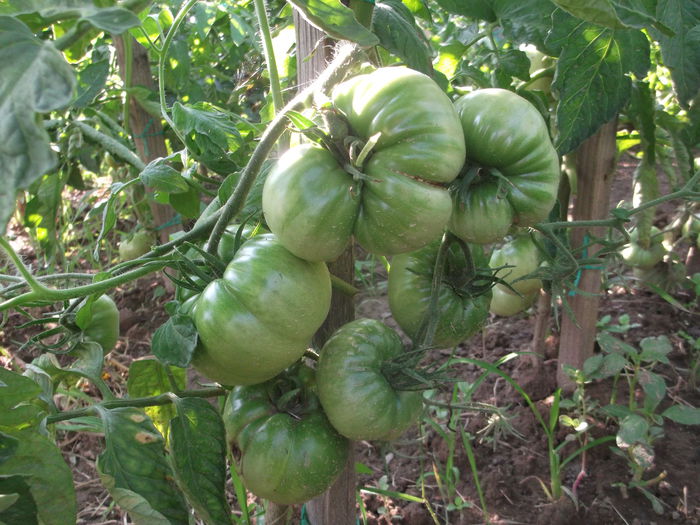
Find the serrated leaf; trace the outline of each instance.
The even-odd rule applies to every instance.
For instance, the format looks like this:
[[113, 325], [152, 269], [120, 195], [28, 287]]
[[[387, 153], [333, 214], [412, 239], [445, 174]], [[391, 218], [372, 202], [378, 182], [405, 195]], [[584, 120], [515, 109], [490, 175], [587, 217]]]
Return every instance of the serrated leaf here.
[[38, 515], [43, 525], [75, 525], [77, 518], [77, 505], [71, 472], [70, 468], [66, 464], [59, 449], [53, 441], [31, 429], [9, 433], [19, 441], [19, 445], [15, 454], [5, 462], [0, 465], [0, 476], [9, 476], [18, 475], [23, 476], [29, 488], [37, 507]]
[[672, 351], [672, 347], [670, 341], [667, 336], [663, 335], [662, 336], [652, 337], [647, 337], [641, 340], [640, 343], [641, 350], [640, 357], [641, 360], [650, 362], [653, 361], [657, 361], [666, 364], [670, 364], [667, 355]]
[[185, 138], [186, 145], [195, 158], [214, 171], [226, 175], [238, 168], [237, 164], [231, 159], [231, 153], [239, 149], [243, 143], [242, 135], [235, 124], [233, 115], [210, 104], [201, 102], [193, 105], [184, 105], [177, 102], [173, 106], [173, 119], [177, 128]]
[[185, 493], [190, 503], [206, 524], [217, 524], [230, 523], [230, 511], [225, 494], [226, 468], [226, 440], [223, 422], [218, 412], [205, 399], [186, 398], [175, 401], [177, 416], [171, 422], [171, 433], [172, 464], [179, 485]]
[[700, 0], [658, 0], [656, 15], [659, 21], [673, 31], [673, 35], [663, 34], [659, 31], [652, 31], [653, 35], [660, 43], [664, 65], [670, 70], [673, 82], [680, 104], [687, 108], [700, 89]]
[[619, 29], [625, 27], [619, 18], [612, 4], [611, 0], [588, 0], [584, 2], [577, 0], [551, 0], [557, 5], [571, 14], [576, 17], [591, 23], [614, 29]]
[[494, 11], [494, 0], [472, 0], [468, 1], [460, 0], [437, 0], [437, 2], [442, 8], [451, 13], [492, 22], [496, 21], [496, 15]]
[[77, 75], [77, 95], [70, 106], [81, 108], [87, 107], [103, 89], [109, 73], [111, 56], [109, 52], [109, 48], [105, 46], [95, 47], [92, 53], [90, 61]]
[[533, 44], [544, 50], [544, 41], [552, 25], [552, 14], [556, 7], [550, 0], [520, 0], [516, 1], [500, 1], [495, 4], [496, 12], [500, 24], [507, 39], [516, 44]]
[[145, 186], [152, 188], [157, 191], [165, 193], [183, 193], [189, 191], [189, 185], [180, 172], [165, 163], [167, 159], [159, 158], [150, 162], [139, 175], [140, 179]]
[[552, 32], [547, 40], [548, 46], [559, 53], [552, 89], [558, 94], [559, 100], [556, 113], [558, 133], [557, 148], [561, 154], [571, 151], [593, 134], [603, 124], [613, 119], [629, 98], [630, 90], [630, 80], [625, 74], [630, 71], [638, 72], [648, 69], [649, 57], [649, 44], [642, 32], [635, 30], [613, 30], [579, 21], [561, 11], [555, 12]]
[[50, 42], [39, 40], [24, 23], [10, 17], [0, 16], [0, 114], [4, 115], [0, 121], [0, 165], [3, 171], [3, 183], [0, 187], [0, 232], [4, 231], [7, 223], [14, 211], [16, 191], [27, 187], [35, 180], [56, 166], [56, 158], [50, 148], [48, 135], [36, 119], [36, 113], [43, 113], [58, 109], [68, 104], [72, 98], [75, 85], [74, 73], [63, 57]]
[[677, 423], [688, 425], [700, 425], [700, 408], [683, 405], [672, 405], [661, 414], [663, 416]]
[[[137, 524], [151, 525], [155, 523], [168, 523], [172, 525], [188, 525], [188, 511], [182, 496], [172, 483], [172, 471], [165, 456], [164, 439], [144, 412], [131, 407], [110, 410], [98, 408], [105, 430], [105, 449], [98, 459], [97, 464], [101, 479], [117, 503], [126, 510]], [[168, 520], [161, 522], [160, 518]]]
[[[133, 361], [129, 368], [129, 374], [127, 382], [127, 390], [130, 398], [154, 396], [172, 391], [173, 387], [171, 386], [165, 366], [160, 362], [154, 359], [142, 359], [144, 360]], [[170, 420], [175, 416], [175, 409], [172, 404], [150, 407], [144, 409], [162, 434], [166, 435]], [[171, 372], [175, 378], [179, 389], [184, 389], [186, 382], [184, 368], [171, 367]]]
[[37, 508], [29, 486], [24, 477], [19, 476], [0, 477], [0, 523], [28, 525], [37, 525]]
[[69, 380], [76, 381], [81, 378], [86, 378], [95, 383], [100, 381], [104, 360], [104, 355], [101, 346], [94, 342], [86, 342], [76, 345], [75, 349], [68, 354], [75, 359], [72, 363], [62, 366], [58, 362], [54, 356], [46, 353], [33, 362], [36, 366], [42, 369], [56, 381], [60, 381]]
[[646, 443], [649, 430], [649, 423], [642, 417], [636, 414], [631, 414], [622, 419], [616, 438], [617, 446], [622, 449], [627, 448], [637, 443]]
[[526, 54], [522, 51], [515, 49], [508, 49], [501, 52], [499, 56], [498, 63], [499, 65], [507, 75], [526, 81], [530, 78], [529, 72], [530, 62]]
[[169, 319], [154, 332], [152, 339], [152, 352], [158, 359], [164, 363], [180, 367], [187, 367], [190, 362], [197, 343], [197, 331], [191, 318], [188, 316], [177, 314]]
[[356, 19], [352, 10], [345, 6], [338, 0], [288, 0], [310, 24], [324, 31], [333, 38], [349, 40], [358, 44], [363, 47], [369, 47], [379, 44], [378, 38]]
[[405, 64], [411, 68], [429, 75], [432, 70], [432, 51], [429, 44], [420, 29], [416, 24], [415, 20], [409, 9], [399, 0], [383, 0], [375, 4], [372, 21], [372, 31], [379, 37], [380, 45], [403, 60]]
[[141, 23], [140, 19], [133, 13], [126, 8], [116, 7], [106, 7], [89, 12], [83, 15], [83, 19], [88, 21], [97, 28], [113, 34], [120, 34], [131, 28], [139, 26]]

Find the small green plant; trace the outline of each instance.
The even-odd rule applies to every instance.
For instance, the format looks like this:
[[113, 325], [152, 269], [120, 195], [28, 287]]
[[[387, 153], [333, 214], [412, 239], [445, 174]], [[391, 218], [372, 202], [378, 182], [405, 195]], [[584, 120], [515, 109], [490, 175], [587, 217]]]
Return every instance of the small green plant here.
[[640, 327], [641, 325], [637, 323], [631, 323], [629, 314], [623, 314], [619, 316], [617, 322], [613, 322], [612, 316], [608, 314], [599, 319], [596, 325], [598, 331], [601, 332], [605, 331], [611, 333], [618, 333], [623, 334], [634, 328]]
[[[602, 408], [607, 415], [617, 420], [619, 426], [613, 451], [625, 458], [632, 473], [631, 480], [625, 484], [616, 484], [624, 490], [637, 489], [648, 498], [656, 512], [663, 513], [662, 503], [648, 488], [661, 481], [666, 476], [665, 472], [650, 479], [644, 479], [645, 474], [654, 464], [654, 443], [664, 435], [664, 420], [669, 419], [677, 423], [689, 425], [700, 424], [700, 409], [675, 402], [661, 412], [660, 405], [667, 396], [667, 387], [664, 377], [655, 370], [659, 364], [671, 365], [668, 356], [672, 349], [670, 341], [665, 335], [645, 338], [640, 341], [638, 349], [606, 332], [598, 334], [597, 340], [603, 352], [588, 359], [584, 364], [583, 375], [590, 379], [614, 378], [610, 404]], [[616, 404], [617, 384], [621, 376], [627, 382], [628, 392], [626, 404]]]
[[688, 373], [688, 383], [691, 389], [696, 389], [700, 383], [700, 337], [695, 338], [684, 331], [681, 331], [677, 334], [682, 337], [687, 344], [690, 362], [690, 365]]

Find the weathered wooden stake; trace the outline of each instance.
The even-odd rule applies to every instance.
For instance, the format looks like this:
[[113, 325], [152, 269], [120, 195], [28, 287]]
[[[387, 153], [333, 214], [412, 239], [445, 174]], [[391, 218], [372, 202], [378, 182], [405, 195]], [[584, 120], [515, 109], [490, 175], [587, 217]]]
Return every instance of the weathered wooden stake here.
[[[578, 176], [577, 193], [573, 213], [573, 220], [605, 219], [608, 215], [610, 190], [615, 168], [617, 117], [614, 120], [604, 125], [580, 146], [577, 153], [577, 168]], [[601, 270], [594, 268], [582, 268], [577, 287], [586, 294], [578, 293], [567, 298], [573, 312], [574, 318], [569, 317], [566, 313], [562, 314], [557, 380], [559, 386], [568, 391], [572, 390], [575, 385], [564, 370], [565, 364], [580, 369], [587, 358], [592, 356], [595, 342], [601, 286]], [[582, 246], [592, 236], [602, 236], [602, 229], [598, 228], [586, 229], [578, 228], [571, 231], [571, 244], [574, 249]], [[589, 245], [587, 250], [590, 255], [598, 249], [598, 245]]]

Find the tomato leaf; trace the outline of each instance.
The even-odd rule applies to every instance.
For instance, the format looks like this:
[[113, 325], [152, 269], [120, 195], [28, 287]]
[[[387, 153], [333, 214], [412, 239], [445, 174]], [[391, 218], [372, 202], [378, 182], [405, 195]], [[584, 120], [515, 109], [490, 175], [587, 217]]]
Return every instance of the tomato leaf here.
[[663, 34], [659, 31], [651, 31], [654, 38], [658, 40], [661, 47], [663, 61], [670, 71], [674, 86], [680, 102], [683, 107], [687, 108], [691, 100], [697, 95], [700, 88], [700, 0], [659, 0], [657, 7], [657, 14], [658, 20], [673, 31], [674, 35]]
[[61, 453], [55, 443], [43, 435], [34, 430], [24, 430], [10, 433], [18, 442], [16, 453], [0, 465], [0, 477], [17, 475], [23, 477], [36, 504], [38, 517], [44, 525], [75, 525], [77, 518], [77, 507], [71, 471], [65, 462]]
[[34, 381], [26, 377], [8, 370], [0, 366], [0, 409], [3, 411], [11, 409], [20, 403], [34, 399], [41, 393], [41, 387]]
[[557, 5], [571, 14], [576, 17], [591, 23], [614, 29], [624, 28], [625, 26], [619, 18], [610, 0], [589, 0], [585, 2], [580, 2], [576, 0], [551, 0]]
[[493, 23], [497, 18], [494, 9], [494, 0], [472, 0], [468, 1], [460, 0], [437, 0], [437, 2], [442, 8], [451, 13], [488, 21]]
[[333, 38], [349, 40], [358, 44], [363, 47], [370, 47], [379, 44], [379, 39], [360, 23], [356, 19], [352, 10], [341, 4], [340, 0], [288, 0], [310, 24], [324, 31]]
[[197, 331], [192, 320], [189, 316], [179, 314], [172, 317], [157, 329], [153, 335], [152, 340], [152, 352], [158, 359], [164, 363], [182, 367], [188, 366], [197, 343]]
[[17, 189], [27, 188], [34, 180], [55, 167], [56, 159], [49, 146], [49, 138], [45, 130], [37, 122], [35, 113], [45, 113], [66, 106], [72, 98], [75, 85], [74, 73], [61, 54], [48, 42], [38, 39], [25, 24], [11, 17], [0, 16], [0, 114], [4, 115], [0, 122], [0, 164], [3, 168], [3, 183], [0, 191], [0, 232], [4, 230], [14, 210]]
[[[154, 359], [144, 359], [131, 362], [127, 384], [128, 395], [132, 398], [153, 396], [173, 391], [165, 365]], [[144, 409], [160, 432], [165, 436], [170, 421], [175, 415], [175, 410], [172, 404], [149, 407]], [[170, 370], [180, 389], [185, 389], [185, 372], [184, 368], [171, 367]]]
[[24, 476], [19, 476], [0, 477], [0, 523], [5, 523], [9, 524], [14, 523], [25, 525], [37, 525], [37, 509], [35, 501], [31, 494], [29, 485], [28, 485]]
[[430, 46], [410, 11], [400, 0], [383, 0], [375, 4], [372, 22], [372, 31], [379, 37], [380, 45], [399, 57], [411, 68], [426, 74], [431, 74], [432, 70], [431, 57], [432, 52]]
[[87, 107], [103, 89], [109, 73], [111, 55], [107, 46], [98, 46], [93, 51], [89, 63], [78, 73], [77, 82], [77, 94], [71, 105], [74, 107]]
[[165, 193], [183, 193], [189, 191], [189, 185], [180, 172], [165, 163], [167, 159], [159, 158], [150, 162], [138, 176], [144, 185], [158, 191]]
[[120, 34], [131, 28], [139, 26], [140, 22], [139, 18], [133, 13], [126, 8], [113, 6], [115, 7], [95, 8], [84, 13], [83, 18], [97, 28], [109, 33]]
[[637, 76], [643, 76], [649, 68], [649, 43], [644, 34], [637, 30], [612, 30], [580, 21], [559, 10], [554, 13], [553, 30], [547, 40], [547, 44], [559, 58], [552, 88], [558, 95], [559, 100], [556, 114], [558, 131], [557, 146], [560, 155], [571, 151], [597, 130], [603, 124], [611, 120], [627, 101], [630, 95], [630, 81], [626, 74], [633, 71]]
[[165, 455], [164, 440], [151, 421], [143, 412], [135, 408], [129, 407], [108, 410], [97, 406], [104, 425], [105, 433], [105, 449], [98, 458], [97, 465], [98, 472], [103, 483], [117, 503], [128, 512], [135, 523], [153, 525], [188, 525], [188, 511], [182, 496], [171, 481], [173, 474]]
[[174, 401], [178, 416], [171, 421], [172, 465], [179, 484], [191, 504], [206, 523], [230, 523], [230, 509], [225, 497], [226, 467], [226, 441], [224, 425], [220, 415], [205, 399], [185, 398]]

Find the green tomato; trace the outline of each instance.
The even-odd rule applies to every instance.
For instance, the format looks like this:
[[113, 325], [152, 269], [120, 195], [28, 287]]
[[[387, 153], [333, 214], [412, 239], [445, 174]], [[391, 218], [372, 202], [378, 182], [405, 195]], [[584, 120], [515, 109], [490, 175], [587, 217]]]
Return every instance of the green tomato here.
[[237, 251], [221, 279], [213, 280], [201, 293], [194, 309], [194, 321], [198, 331], [200, 343], [193, 357], [193, 366], [208, 377], [225, 385], [243, 385], [259, 383], [274, 377], [302, 356], [313, 335], [323, 322], [330, 308], [331, 290], [330, 276], [325, 263], [305, 261], [288, 252], [272, 234], [262, 234], [248, 241]]
[[529, 308], [535, 301], [538, 295], [537, 290], [526, 295], [520, 296], [513, 294], [504, 286], [497, 284], [492, 289], [492, 297], [489, 309], [495, 315], [507, 317], [515, 315]]
[[284, 411], [278, 410], [270, 396], [270, 383], [264, 383], [259, 385], [235, 387], [224, 405], [223, 417], [228, 443], [234, 450], [239, 473], [247, 488], [257, 496], [279, 504], [303, 503], [326, 491], [344, 468], [349, 452], [349, 441], [338, 434], [320, 409], [313, 410], [295, 417]]
[[521, 235], [515, 237], [501, 247], [493, 251], [489, 264], [492, 268], [496, 268], [508, 265], [513, 267], [501, 270], [495, 275], [512, 286], [515, 291], [523, 295], [529, 295], [539, 290], [542, 286], [542, 280], [535, 278], [520, 280], [523, 276], [535, 272], [539, 267], [542, 261], [538, 248], [529, 235]]
[[122, 261], [126, 261], [135, 259], [149, 252], [154, 242], [153, 235], [149, 232], [142, 230], [130, 237], [121, 241], [118, 248], [119, 252], [119, 259]]
[[666, 249], [663, 245], [661, 231], [652, 225], [650, 233], [650, 242], [648, 247], [642, 246], [639, 242], [639, 233], [637, 228], [630, 233], [630, 242], [622, 247], [620, 254], [627, 265], [634, 268], [648, 269], [653, 267], [662, 260], [666, 253]]
[[411, 69], [396, 67], [379, 69], [354, 78], [337, 86], [332, 96], [335, 109], [346, 118], [360, 144], [374, 138], [377, 142], [355, 176], [327, 150], [315, 145], [303, 145], [291, 149], [282, 156], [267, 178], [263, 190], [263, 211], [270, 229], [291, 252], [309, 261], [333, 260], [342, 253], [353, 235], [367, 251], [387, 255], [412, 251], [426, 245], [441, 234], [451, 213], [450, 197], [443, 185], [455, 179], [464, 162], [463, 135], [457, 114], [450, 100], [432, 79]]
[[98, 343], [102, 348], [105, 355], [114, 348], [118, 339], [120, 330], [119, 315], [119, 311], [114, 301], [107, 295], [102, 295], [91, 303], [91, 316], [89, 321], [82, 331], [86, 340]]
[[511, 91], [494, 88], [475, 91], [458, 99], [456, 104], [461, 120], [467, 147], [467, 164], [470, 168], [452, 185], [453, 210], [449, 225], [450, 230], [467, 242], [487, 243], [499, 241], [508, 230], [511, 223], [518, 226], [531, 226], [547, 217], [555, 202], [560, 176], [559, 157], [551, 142], [545, 121], [535, 107], [526, 100]]
[[[438, 322], [433, 343], [439, 346], [452, 347], [472, 336], [482, 327], [487, 318], [491, 294], [487, 293], [477, 296], [472, 296], [460, 290], [465, 284], [466, 263], [464, 254], [455, 243], [449, 249], [443, 278], [438, 297]], [[414, 340], [429, 306], [434, 268], [440, 244], [439, 240], [415, 252], [395, 256], [392, 260], [388, 283], [388, 295], [389, 305], [393, 316], [406, 334]], [[475, 267], [483, 267], [488, 264], [480, 246], [472, 245], [470, 250]]]
[[700, 213], [692, 213], [685, 222], [682, 227], [682, 235], [687, 238], [691, 238], [700, 236]]
[[246, 223], [240, 233], [237, 247], [237, 237], [239, 234], [240, 224], [233, 223], [228, 225], [221, 237], [217, 249], [217, 256], [227, 265], [233, 258], [238, 247], [246, 241], [261, 233], [269, 233], [265, 228], [255, 224], [250, 224]]
[[353, 440], [394, 440], [415, 422], [423, 409], [421, 392], [395, 390], [381, 371], [383, 364], [404, 352], [403, 344], [395, 331], [378, 321], [370, 319], [358, 319], [343, 326], [328, 339], [321, 351], [316, 378], [319, 399], [328, 418], [339, 433]]

